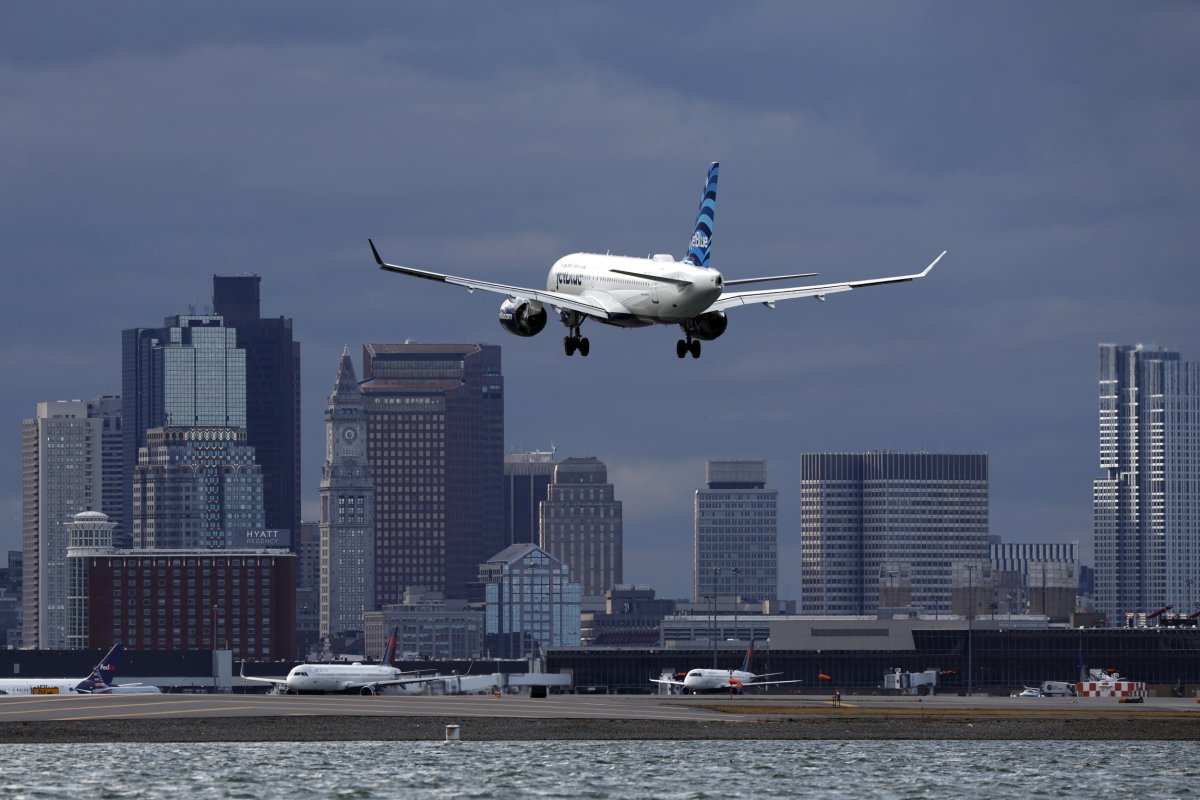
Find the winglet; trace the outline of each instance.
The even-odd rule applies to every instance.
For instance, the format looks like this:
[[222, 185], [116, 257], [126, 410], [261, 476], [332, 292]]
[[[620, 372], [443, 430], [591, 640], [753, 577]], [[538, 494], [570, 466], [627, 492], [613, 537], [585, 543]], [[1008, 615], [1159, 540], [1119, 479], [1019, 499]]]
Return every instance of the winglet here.
[[945, 256], [948, 251], [944, 250], [941, 254], [930, 263], [917, 277], [922, 277], [926, 276], [939, 261]]
[[368, 240], [373, 253], [375, 259], [377, 263], [381, 268], [385, 266], [385, 263], [373, 242], [373, 240], [369, 238]]

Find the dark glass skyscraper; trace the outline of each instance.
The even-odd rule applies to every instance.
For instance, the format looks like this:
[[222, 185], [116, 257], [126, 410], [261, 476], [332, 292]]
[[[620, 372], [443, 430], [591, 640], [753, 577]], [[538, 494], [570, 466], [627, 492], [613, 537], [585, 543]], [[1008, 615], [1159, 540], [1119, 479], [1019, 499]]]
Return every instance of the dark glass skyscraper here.
[[503, 549], [503, 484], [504, 390], [499, 346], [467, 344], [405, 344], [364, 345], [363, 390], [368, 414], [367, 452], [375, 487], [376, 571], [376, 607], [402, 602], [406, 587], [421, 587], [444, 592], [447, 599], [465, 598], [468, 584], [476, 582], [480, 565]]
[[505, 526], [503, 546], [522, 543], [536, 543], [540, 541], [539, 528], [539, 506], [547, 497], [547, 490], [552, 480], [556, 463], [555, 452], [551, 450], [516, 453], [506, 453], [504, 459], [504, 516]]
[[129, 547], [132, 541], [133, 497], [132, 486], [140, 449], [146, 445], [146, 431], [152, 428], [224, 427], [246, 428], [246, 369], [245, 352], [237, 346], [235, 330], [226, 327], [221, 317], [210, 315], [181, 315], [165, 319], [164, 327], [127, 329], [122, 333], [122, 396], [123, 408], [122, 441], [123, 510], [121, 516], [122, 524], [114, 534], [114, 543], [118, 548]]
[[259, 318], [259, 276], [214, 276], [214, 313], [169, 316], [162, 327], [126, 329], [122, 335], [122, 392], [125, 405], [122, 442], [123, 520], [113, 539], [117, 547], [131, 546], [132, 482], [140, 448], [145, 446], [147, 429], [161, 427], [215, 427], [244, 428], [262, 473], [266, 528], [288, 529], [295, 535], [299, 525], [299, 475], [300, 463], [299, 410], [299, 344], [292, 340], [292, 322], [286, 318]]
[[213, 312], [223, 317], [226, 325], [236, 329], [236, 346], [244, 351], [246, 369], [245, 410], [248, 441], [254, 447], [256, 461], [262, 469], [266, 527], [292, 530], [294, 539], [300, 525], [300, 344], [293, 339], [292, 320], [286, 317], [264, 318], [260, 316], [260, 275], [213, 276]]

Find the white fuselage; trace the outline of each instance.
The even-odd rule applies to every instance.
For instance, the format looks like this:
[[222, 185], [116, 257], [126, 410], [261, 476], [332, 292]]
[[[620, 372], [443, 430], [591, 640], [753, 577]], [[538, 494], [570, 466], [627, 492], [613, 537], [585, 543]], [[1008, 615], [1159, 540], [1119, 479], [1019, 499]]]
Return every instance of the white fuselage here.
[[356, 664], [301, 664], [293, 668], [286, 677], [286, 689], [296, 692], [338, 692], [369, 685], [377, 681], [391, 681], [404, 674], [396, 668], [376, 665]]
[[0, 694], [7, 695], [33, 696], [54, 695], [76, 695], [75, 687], [80, 683], [82, 679], [47, 678], [45, 679], [0, 679]]
[[[583, 253], [576, 253], [559, 258], [547, 275], [547, 290], [585, 298], [604, 307], [610, 314], [609, 319], [596, 319], [601, 322], [621, 327], [642, 327], [655, 324], [675, 324], [702, 314], [722, 295], [722, 275], [714, 269], [697, 267], [661, 254], [650, 259]], [[625, 273], [661, 277], [669, 280], [655, 280]]]
[[758, 676], [753, 673], [740, 670], [729, 670], [697, 668], [689, 671], [683, 679], [684, 690], [689, 692], [712, 691], [734, 689], [740, 689], [752, 684]]

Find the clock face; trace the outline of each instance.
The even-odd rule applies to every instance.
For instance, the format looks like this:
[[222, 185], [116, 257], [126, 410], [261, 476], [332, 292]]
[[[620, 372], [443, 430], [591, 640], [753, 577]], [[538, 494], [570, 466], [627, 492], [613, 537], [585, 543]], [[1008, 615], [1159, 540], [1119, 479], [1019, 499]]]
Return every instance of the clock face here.
[[347, 442], [354, 442], [357, 436], [357, 431], [353, 428], [347, 428], [343, 430], [342, 435], [343, 439]]

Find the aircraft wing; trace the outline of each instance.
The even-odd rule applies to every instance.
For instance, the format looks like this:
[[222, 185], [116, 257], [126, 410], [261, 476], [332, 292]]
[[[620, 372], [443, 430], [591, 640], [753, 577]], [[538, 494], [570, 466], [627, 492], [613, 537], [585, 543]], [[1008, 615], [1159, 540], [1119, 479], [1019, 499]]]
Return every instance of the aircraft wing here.
[[383, 261], [373, 241], [369, 240], [375, 259], [380, 268], [388, 271], [465, 287], [470, 292], [480, 290], [541, 303], [552, 306], [576, 311], [595, 317], [606, 319], [610, 316], [609, 311], [601, 305], [582, 297], [544, 290], [531, 289], [480, 280], [471, 279], [387, 263]]
[[681, 687], [685, 685], [683, 681], [672, 679], [661, 678], [657, 679], [649, 679], [651, 682], [668, 685]]
[[245, 661], [243, 660], [240, 667], [239, 677], [244, 680], [272, 684], [275, 688], [282, 689], [286, 688], [286, 678], [257, 677], [245, 675], [244, 671]]
[[771, 685], [790, 684], [802, 683], [804, 681], [797, 679], [793, 680], [784, 680], [762, 681], [755, 681], [745, 684], [748, 687], [754, 687]]
[[810, 297], [823, 299], [826, 295], [869, 286], [912, 281], [926, 276], [947, 252], [943, 252], [921, 272], [907, 275], [798, 287], [786, 287], [775, 289], [725, 293], [709, 307], [713, 311], [721, 311], [740, 306], [761, 303], [770, 307], [778, 301]]

